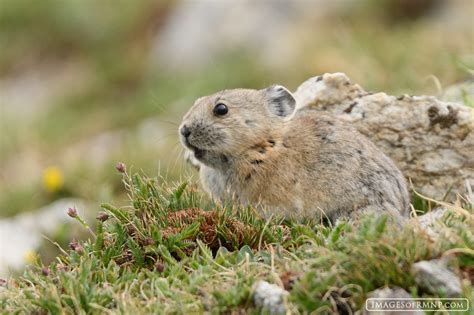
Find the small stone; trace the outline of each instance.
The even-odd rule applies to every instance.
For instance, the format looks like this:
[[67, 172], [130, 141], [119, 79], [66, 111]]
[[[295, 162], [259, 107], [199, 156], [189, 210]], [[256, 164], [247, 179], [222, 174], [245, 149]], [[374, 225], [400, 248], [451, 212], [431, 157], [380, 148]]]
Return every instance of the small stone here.
[[458, 297], [462, 295], [462, 289], [460, 280], [457, 275], [447, 268], [446, 263], [440, 260], [432, 260], [430, 261], [420, 261], [414, 264], [413, 265], [411, 270], [415, 277], [416, 283], [422, 288], [432, 294], [442, 294], [448, 297]]
[[254, 286], [254, 292], [253, 299], [256, 306], [261, 308], [266, 311], [270, 314], [286, 314], [286, 309], [284, 301], [289, 292], [283, 289], [276, 285], [268, 283], [267, 281], [259, 280]]
[[399, 310], [389, 311], [384, 310], [376, 311], [367, 311], [366, 305], [370, 309], [374, 309], [370, 305], [370, 299], [388, 299], [386, 300], [395, 299], [408, 299], [412, 300], [411, 295], [402, 288], [395, 286], [393, 287], [388, 287], [380, 288], [369, 293], [368, 298], [364, 304], [363, 314], [380, 315], [403, 315], [420, 314], [420, 311], [403, 311]]
[[429, 212], [417, 217], [417, 220], [421, 228], [426, 229], [427, 229], [431, 226], [437, 221], [441, 219], [447, 211], [447, 209], [445, 208], [438, 207]]
[[380, 288], [369, 293], [367, 297], [374, 298], [411, 298], [411, 295], [402, 288], [395, 286], [393, 287], [388, 287]]
[[428, 235], [431, 239], [435, 240], [439, 237], [440, 229], [437, 229], [437, 225], [436, 223], [440, 221], [448, 210], [447, 208], [438, 207], [429, 212], [414, 218], [419, 225]]

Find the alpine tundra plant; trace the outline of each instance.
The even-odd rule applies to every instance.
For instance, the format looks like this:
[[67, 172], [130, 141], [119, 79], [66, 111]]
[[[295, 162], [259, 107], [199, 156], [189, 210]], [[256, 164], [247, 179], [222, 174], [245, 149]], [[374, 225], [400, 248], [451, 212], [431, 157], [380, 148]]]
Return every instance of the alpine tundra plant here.
[[[0, 307], [4, 313], [46, 314], [161, 313], [246, 312], [259, 314], [262, 310], [253, 303], [254, 284], [261, 279], [275, 284], [290, 292], [285, 297], [285, 308], [292, 313], [327, 312], [353, 312], [362, 308], [369, 292], [384, 286], [399, 286], [415, 297], [442, 297], [444, 292], [434, 295], [417, 286], [410, 267], [417, 261], [444, 257], [462, 279], [463, 295], [472, 301], [474, 294], [471, 286], [474, 276], [474, 213], [469, 199], [455, 204], [444, 204], [450, 209], [433, 228], [437, 231], [436, 237], [424, 230], [413, 220], [402, 226], [391, 224], [386, 217], [364, 217], [358, 222], [339, 221], [335, 223], [310, 220], [299, 222], [277, 217], [264, 218], [252, 207], [239, 207], [230, 204], [218, 205], [205, 198], [192, 181], [169, 183], [164, 178], [149, 178], [141, 174], [127, 172], [124, 164], [117, 168], [123, 174], [123, 180], [131, 203], [123, 208], [103, 203], [101, 212], [97, 214], [97, 227], [88, 240], [81, 242], [73, 241], [51, 265], [45, 267], [39, 258], [25, 272], [22, 277], [2, 282], [0, 292]], [[88, 230], [89, 226], [75, 209], [70, 209], [69, 213]]]

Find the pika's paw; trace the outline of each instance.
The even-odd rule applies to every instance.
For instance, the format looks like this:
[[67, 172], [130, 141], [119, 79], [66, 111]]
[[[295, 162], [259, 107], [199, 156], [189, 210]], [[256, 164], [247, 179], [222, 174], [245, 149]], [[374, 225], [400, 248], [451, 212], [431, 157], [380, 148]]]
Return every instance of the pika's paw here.
[[195, 169], [199, 170], [201, 166], [200, 162], [198, 161], [194, 155], [194, 153], [190, 150], [185, 150], [184, 155], [185, 161], [191, 164]]

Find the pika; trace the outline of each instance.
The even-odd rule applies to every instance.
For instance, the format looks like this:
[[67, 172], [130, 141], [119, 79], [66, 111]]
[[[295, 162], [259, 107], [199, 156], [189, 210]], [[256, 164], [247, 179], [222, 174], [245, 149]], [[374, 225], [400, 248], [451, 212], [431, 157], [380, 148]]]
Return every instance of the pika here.
[[350, 217], [362, 211], [385, 212], [399, 216], [408, 216], [410, 200], [404, 177], [392, 161], [368, 139], [349, 125], [328, 114], [305, 108], [295, 110], [296, 101], [291, 93], [284, 86], [274, 85], [261, 90], [241, 89], [224, 90], [209, 96], [199, 98], [185, 115], [179, 129], [180, 139], [190, 158], [199, 169], [202, 186], [212, 198], [220, 200], [234, 200], [242, 204], [265, 208], [271, 212], [289, 217], [323, 217], [333, 220], [343, 217]]

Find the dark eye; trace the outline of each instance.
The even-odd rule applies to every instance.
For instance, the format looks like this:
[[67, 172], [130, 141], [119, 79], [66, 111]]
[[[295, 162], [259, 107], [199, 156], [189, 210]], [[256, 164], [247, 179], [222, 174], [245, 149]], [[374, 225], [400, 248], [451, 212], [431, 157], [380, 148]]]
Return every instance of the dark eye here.
[[222, 116], [228, 113], [228, 108], [225, 104], [221, 103], [219, 103], [214, 107], [213, 112], [216, 116]]

